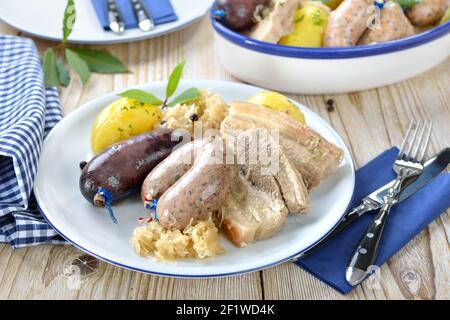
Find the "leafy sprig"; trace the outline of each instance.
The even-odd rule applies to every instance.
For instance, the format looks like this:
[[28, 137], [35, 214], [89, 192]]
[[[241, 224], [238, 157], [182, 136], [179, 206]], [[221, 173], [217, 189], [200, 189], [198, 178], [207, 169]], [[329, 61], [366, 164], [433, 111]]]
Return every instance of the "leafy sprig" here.
[[405, 10], [410, 8], [422, 2], [422, 0], [392, 0], [397, 3]]
[[169, 77], [168, 82], [166, 88], [166, 94], [164, 100], [160, 99], [151, 93], [143, 90], [137, 89], [130, 89], [118, 94], [119, 96], [137, 100], [138, 101], [144, 103], [148, 103], [155, 106], [159, 106], [163, 107], [174, 106], [178, 104], [182, 104], [196, 99], [200, 97], [200, 91], [196, 88], [190, 88], [184, 91], [169, 101], [169, 100], [177, 90], [180, 80], [182, 76], [185, 64], [185, 61], [183, 61], [174, 68]]
[[125, 73], [129, 72], [128, 68], [117, 58], [106, 50], [72, 47], [67, 45], [67, 40], [72, 32], [76, 19], [76, 8], [73, 0], [68, 0], [64, 13], [62, 31], [62, 42], [56, 47], [47, 49], [42, 56], [42, 64], [44, 75], [45, 88], [57, 86], [68, 86], [71, 80], [70, 74], [68, 66], [75, 72], [82, 83], [85, 84], [89, 81], [92, 73], [112, 74], [115, 73]]

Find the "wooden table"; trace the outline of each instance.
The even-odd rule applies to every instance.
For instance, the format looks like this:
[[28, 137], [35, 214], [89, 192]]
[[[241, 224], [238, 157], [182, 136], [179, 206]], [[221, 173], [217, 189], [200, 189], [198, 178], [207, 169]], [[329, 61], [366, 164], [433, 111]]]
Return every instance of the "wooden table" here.
[[[340, 294], [290, 262], [262, 271], [240, 276], [217, 279], [192, 280], [168, 278], [146, 275], [119, 268], [90, 257], [69, 245], [42, 245], [13, 251], [8, 244], [0, 244], [0, 299], [221, 299], [450, 299], [450, 258], [449, 251], [450, 229], [449, 209], [386, 263], [375, 277], [345, 296]], [[415, 117], [431, 119], [434, 124], [430, 151], [435, 152], [450, 145], [450, 58], [443, 64], [413, 79], [383, 88], [350, 94], [319, 96], [292, 95], [292, 97], [318, 113], [338, 131], [350, 148], [358, 166], [363, 164], [387, 148], [400, 142], [411, 119]], [[206, 17], [199, 22], [173, 34], [155, 39], [126, 44], [104, 46], [129, 66], [133, 73], [118, 75], [93, 75], [88, 85], [84, 87], [75, 79], [60, 93], [65, 115], [90, 100], [110, 92], [130, 86], [166, 79], [174, 65], [185, 58], [187, 62], [184, 78], [199, 79], [220, 79], [238, 81], [225, 71], [215, 57], [212, 44], [213, 33]], [[81, 269], [80, 286], [74, 286], [67, 275], [66, 266], [81, 260], [89, 263]], [[21, 34], [15, 30], [0, 22], [0, 34]], [[336, 102], [336, 110], [328, 113], [326, 100], [332, 97]], [[40, 49], [45, 50], [51, 43], [35, 39]]]

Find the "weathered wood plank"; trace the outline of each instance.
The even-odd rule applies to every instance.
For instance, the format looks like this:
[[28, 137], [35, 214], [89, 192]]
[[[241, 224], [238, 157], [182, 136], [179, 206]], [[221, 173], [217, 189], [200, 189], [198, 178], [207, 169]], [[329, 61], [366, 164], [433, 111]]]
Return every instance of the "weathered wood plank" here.
[[[69, 245], [63, 246], [46, 245], [13, 251], [8, 245], [0, 244], [0, 299], [50, 299], [227, 299], [377, 299], [449, 299], [450, 262], [449, 258], [450, 216], [449, 211], [433, 223], [378, 271], [375, 279], [363, 284], [345, 297], [291, 263], [282, 265], [260, 272], [222, 279], [177, 279], [146, 275], [119, 268], [90, 257]], [[430, 119], [435, 123], [430, 153], [450, 145], [450, 94], [448, 89], [450, 82], [450, 58], [445, 63], [416, 78], [383, 88], [358, 93], [323, 96], [291, 96], [319, 114], [339, 132], [351, 150], [359, 167], [385, 149], [400, 142], [412, 117]], [[167, 79], [172, 67], [183, 59], [187, 60], [185, 79], [212, 79], [237, 80], [225, 71], [215, 57], [212, 43], [213, 35], [208, 19], [204, 18], [201, 22], [167, 36], [127, 44], [100, 46], [108, 49], [127, 63], [132, 73], [116, 75], [93, 75], [89, 85], [83, 87], [74, 74], [70, 85], [60, 91], [65, 115], [87, 102], [111, 91], [119, 91], [129, 86]], [[0, 34], [17, 34], [17, 32], [0, 22]], [[336, 103], [336, 110], [328, 113], [326, 101], [332, 97]], [[39, 49], [44, 50], [52, 43], [36, 39]]]

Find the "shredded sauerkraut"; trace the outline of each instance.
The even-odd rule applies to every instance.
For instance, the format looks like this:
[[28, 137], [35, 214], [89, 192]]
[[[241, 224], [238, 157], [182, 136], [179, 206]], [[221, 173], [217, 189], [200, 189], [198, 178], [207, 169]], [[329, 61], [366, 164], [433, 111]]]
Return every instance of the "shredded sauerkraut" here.
[[219, 231], [212, 219], [208, 219], [189, 226], [183, 231], [177, 230], [168, 230], [163, 227], [156, 221], [152, 221], [141, 227], [136, 228], [133, 233], [132, 244], [136, 252], [141, 256], [150, 257], [152, 256], [158, 260], [174, 260], [180, 258], [198, 258], [202, 259], [220, 254], [224, 251], [219, 242]]
[[193, 126], [194, 122], [201, 123], [203, 131], [210, 129], [219, 129], [221, 123], [228, 113], [228, 106], [225, 102], [222, 97], [207, 90], [200, 90], [201, 97], [200, 98], [188, 104], [179, 104], [173, 107], [167, 108], [163, 116], [163, 123], [161, 127], [176, 129], [184, 129], [193, 134]]

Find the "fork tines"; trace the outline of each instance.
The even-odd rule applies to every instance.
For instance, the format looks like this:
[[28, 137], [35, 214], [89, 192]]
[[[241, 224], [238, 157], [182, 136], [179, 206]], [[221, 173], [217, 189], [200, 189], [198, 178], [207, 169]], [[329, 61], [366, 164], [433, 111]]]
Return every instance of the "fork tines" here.
[[432, 122], [427, 120], [422, 126], [422, 120], [413, 120], [410, 124], [404, 139], [401, 145], [397, 158], [399, 160], [411, 161], [423, 163], [425, 158], [427, 148], [428, 148], [430, 138], [432, 129]]

